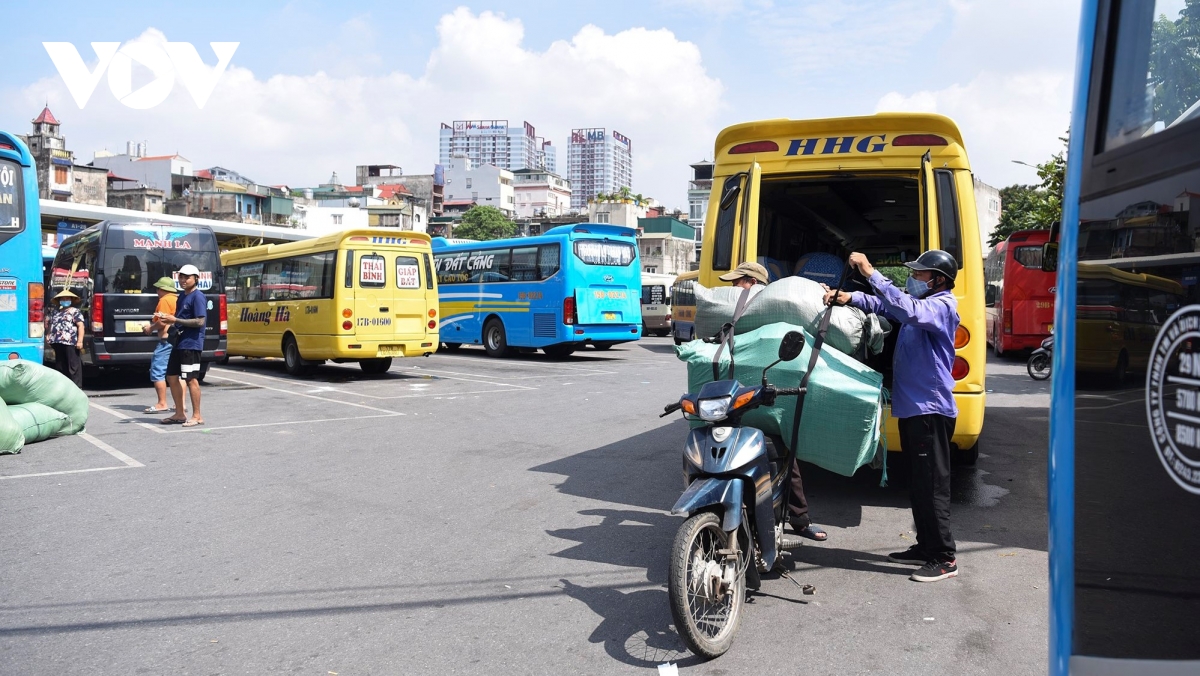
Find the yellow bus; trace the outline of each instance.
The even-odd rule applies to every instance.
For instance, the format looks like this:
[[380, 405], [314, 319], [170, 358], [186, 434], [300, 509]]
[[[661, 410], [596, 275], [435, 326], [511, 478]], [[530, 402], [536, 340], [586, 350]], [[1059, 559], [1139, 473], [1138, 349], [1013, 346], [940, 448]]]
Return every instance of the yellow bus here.
[[301, 375], [324, 361], [358, 362], [365, 373], [381, 373], [390, 369], [392, 358], [433, 354], [439, 343], [438, 293], [433, 269], [430, 237], [423, 233], [376, 229], [352, 229], [305, 241], [259, 246], [222, 253], [228, 309], [228, 354], [232, 356], [283, 357], [288, 374]]
[[1162, 324], [1186, 302], [1182, 285], [1176, 281], [1148, 274], [1127, 272], [1113, 267], [1080, 261], [1077, 268], [1075, 370], [1079, 372], [1110, 374], [1117, 384], [1124, 384], [1130, 371], [1145, 371], [1154, 341]]
[[[852, 251], [864, 252], [880, 271], [903, 287], [909, 270], [902, 265], [931, 247], [946, 250], [958, 260], [960, 269], [954, 290], [962, 323], [956, 339], [955, 396], [959, 411], [953, 442], [959, 462], [974, 463], [984, 418], [985, 335], [983, 258], [977, 222], [972, 175], [960, 132], [954, 122], [941, 115], [888, 113], [870, 116], [812, 120], [776, 119], [735, 125], [720, 131], [715, 144], [714, 187], [704, 229], [700, 282], [709, 287], [721, 285], [717, 277], [744, 261], [758, 261], [777, 277], [802, 273], [815, 256], [845, 260]], [[884, 374], [885, 385], [890, 385], [893, 341], [891, 337], [883, 353], [868, 363]], [[897, 422], [888, 415], [886, 430], [889, 449], [900, 450]]]
[[679, 345], [695, 339], [694, 330], [694, 324], [696, 309], [696, 301], [693, 287], [701, 274], [696, 270], [680, 274], [676, 278], [671, 291], [671, 303], [672, 333], [675, 345]]

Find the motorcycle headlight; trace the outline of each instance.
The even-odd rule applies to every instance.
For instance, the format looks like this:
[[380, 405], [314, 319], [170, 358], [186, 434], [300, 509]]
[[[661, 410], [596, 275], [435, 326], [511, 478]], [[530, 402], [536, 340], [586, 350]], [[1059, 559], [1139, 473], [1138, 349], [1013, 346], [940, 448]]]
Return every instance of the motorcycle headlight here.
[[731, 396], [725, 396], [718, 398], [699, 400], [699, 416], [702, 420], [711, 422], [722, 420], [727, 416], [731, 403]]

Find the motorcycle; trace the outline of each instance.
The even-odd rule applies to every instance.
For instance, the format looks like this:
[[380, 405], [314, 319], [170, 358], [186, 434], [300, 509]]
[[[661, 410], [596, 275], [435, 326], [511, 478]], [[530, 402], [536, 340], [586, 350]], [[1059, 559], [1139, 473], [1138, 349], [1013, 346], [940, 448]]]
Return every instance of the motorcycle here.
[[[764, 369], [760, 385], [745, 386], [733, 378], [705, 383], [698, 393], [689, 393], [664, 409], [663, 416], [682, 410], [687, 418], [705, 423], [689, 432], [684, 451], [684, 470], [687, 487], [671, 511], [688, 517], [678, 530], [672, 546], [668, 576], [669, 597], [676, 628], [690, 649], [696, 654], [711, 658], [722, 655], [731, 646], [740, 621], [747, 588], [759, 589], [761, 573], [773, 569], [785, 543], [783, 536], [789, 494], [787, 478], [795, 453], [795, 442], [783, 458], [771, 456], [763, 431], [740, 425], [743, 415], [760, 406], [772, 406], [779, 396], [803, 396], [807, 389], [807, 376], [797, 388], [778, 388], [768, 383], [766, 371], [780, 363], [798, 358], [806, 342], [803, 332], [791, 331], [782, 338], [777, 360]], [[816, 340], [813, 351], [824, 341]]]
[[1032, 379], [1040, 381], [1048, 379], [1051, 374], [1051, 370], [1054, 341], [1054, 336], [1052, 335], [1042, 341], [1041, 346], [1033, 351], [1027, 362], [1027, 371]]

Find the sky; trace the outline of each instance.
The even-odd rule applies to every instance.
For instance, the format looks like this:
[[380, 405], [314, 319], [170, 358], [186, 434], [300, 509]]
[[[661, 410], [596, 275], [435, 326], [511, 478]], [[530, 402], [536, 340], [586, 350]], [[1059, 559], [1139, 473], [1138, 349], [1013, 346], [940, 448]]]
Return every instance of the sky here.
[[[48, 20], [42, 2], [4, 4], [5, 25], [21, 27], [0, 42], [0, 129], [23, 134], [46, 102], [60, 122], [67, 146], [85, 164], [96, 150], [123, 152], [127, 141], [145, 141], [151, 155], [180, 153], [198, 169], [217, 165], [232, 169], [262, 184], [315, 187], [335, 173], [352, 185], [356, 164], [396, 164], [407, 173], [429, 173], [438, 160], [439, 123], [467, 119], [507, 119], [512, 126], [527, 121], [558, 147], [559, 173], [566, 173], [566, 140], [571, 128], [604, 126], [632, 139], [634, 191], [684, 210], [691, 163], [712, 158], [715, 135], [725, 126], [759, 119], [835, 117], [901, 110], [945, 113], [959, 124], [976, 177], [996, 187], [1038, 181], [1034, 170], [1013, 161], [1037, 164], [1059, 150], [1070, 117], [1080, 0], [644, 0], [637, 2], [376, 3], [354, 2], [62, 3]], [[202, 107], [179, 72], [164, 101], [147, 109], [130, 108], [122, 102], [120, 68], [106, 71], [81, 109], [42, 42], [70, 42], [90, 72], [100, 63], [92, 42], [120, 42], [122, 51], [160, 47], [167, 42], [191, 42], [206, 65], [218, 63], [210, 42], [240, 43]], [[129, 79], [134, 94], [155, 75], [135, 62]]]

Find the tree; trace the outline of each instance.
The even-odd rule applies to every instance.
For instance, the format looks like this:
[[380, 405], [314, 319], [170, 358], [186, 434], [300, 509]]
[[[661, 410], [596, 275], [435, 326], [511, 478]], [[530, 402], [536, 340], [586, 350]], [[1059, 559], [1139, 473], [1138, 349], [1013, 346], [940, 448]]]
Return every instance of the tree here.
[[622, 186], [613, 197], [618, 200], [627, 202], [632, 200], [632, 194], [631, 189], [627, 186]]
[[453, 233], [455, 237], [483, 241], [506, 238], [515, 236], [518, 231], [518, 226], [507, 218], [498, 208], [490, 206], [475, 206], [464, 213], [461, 224], [455, 227]]
[[[1003, 241], [1014, 232], [1024, 230], [1049, 229], [1054, 222], [1060, 220], [1065, 178], [1065, 149], [1053, 154], [1050, 159], [1037, 165], [1038, 176], [1042, 180], [1036, 185], [1011, 185], [1000, 190], [1001, 210], [1000, 220], [988, 242], [989, 248]], [[1068, 137], [1059, 137], [1066, 147]]]

